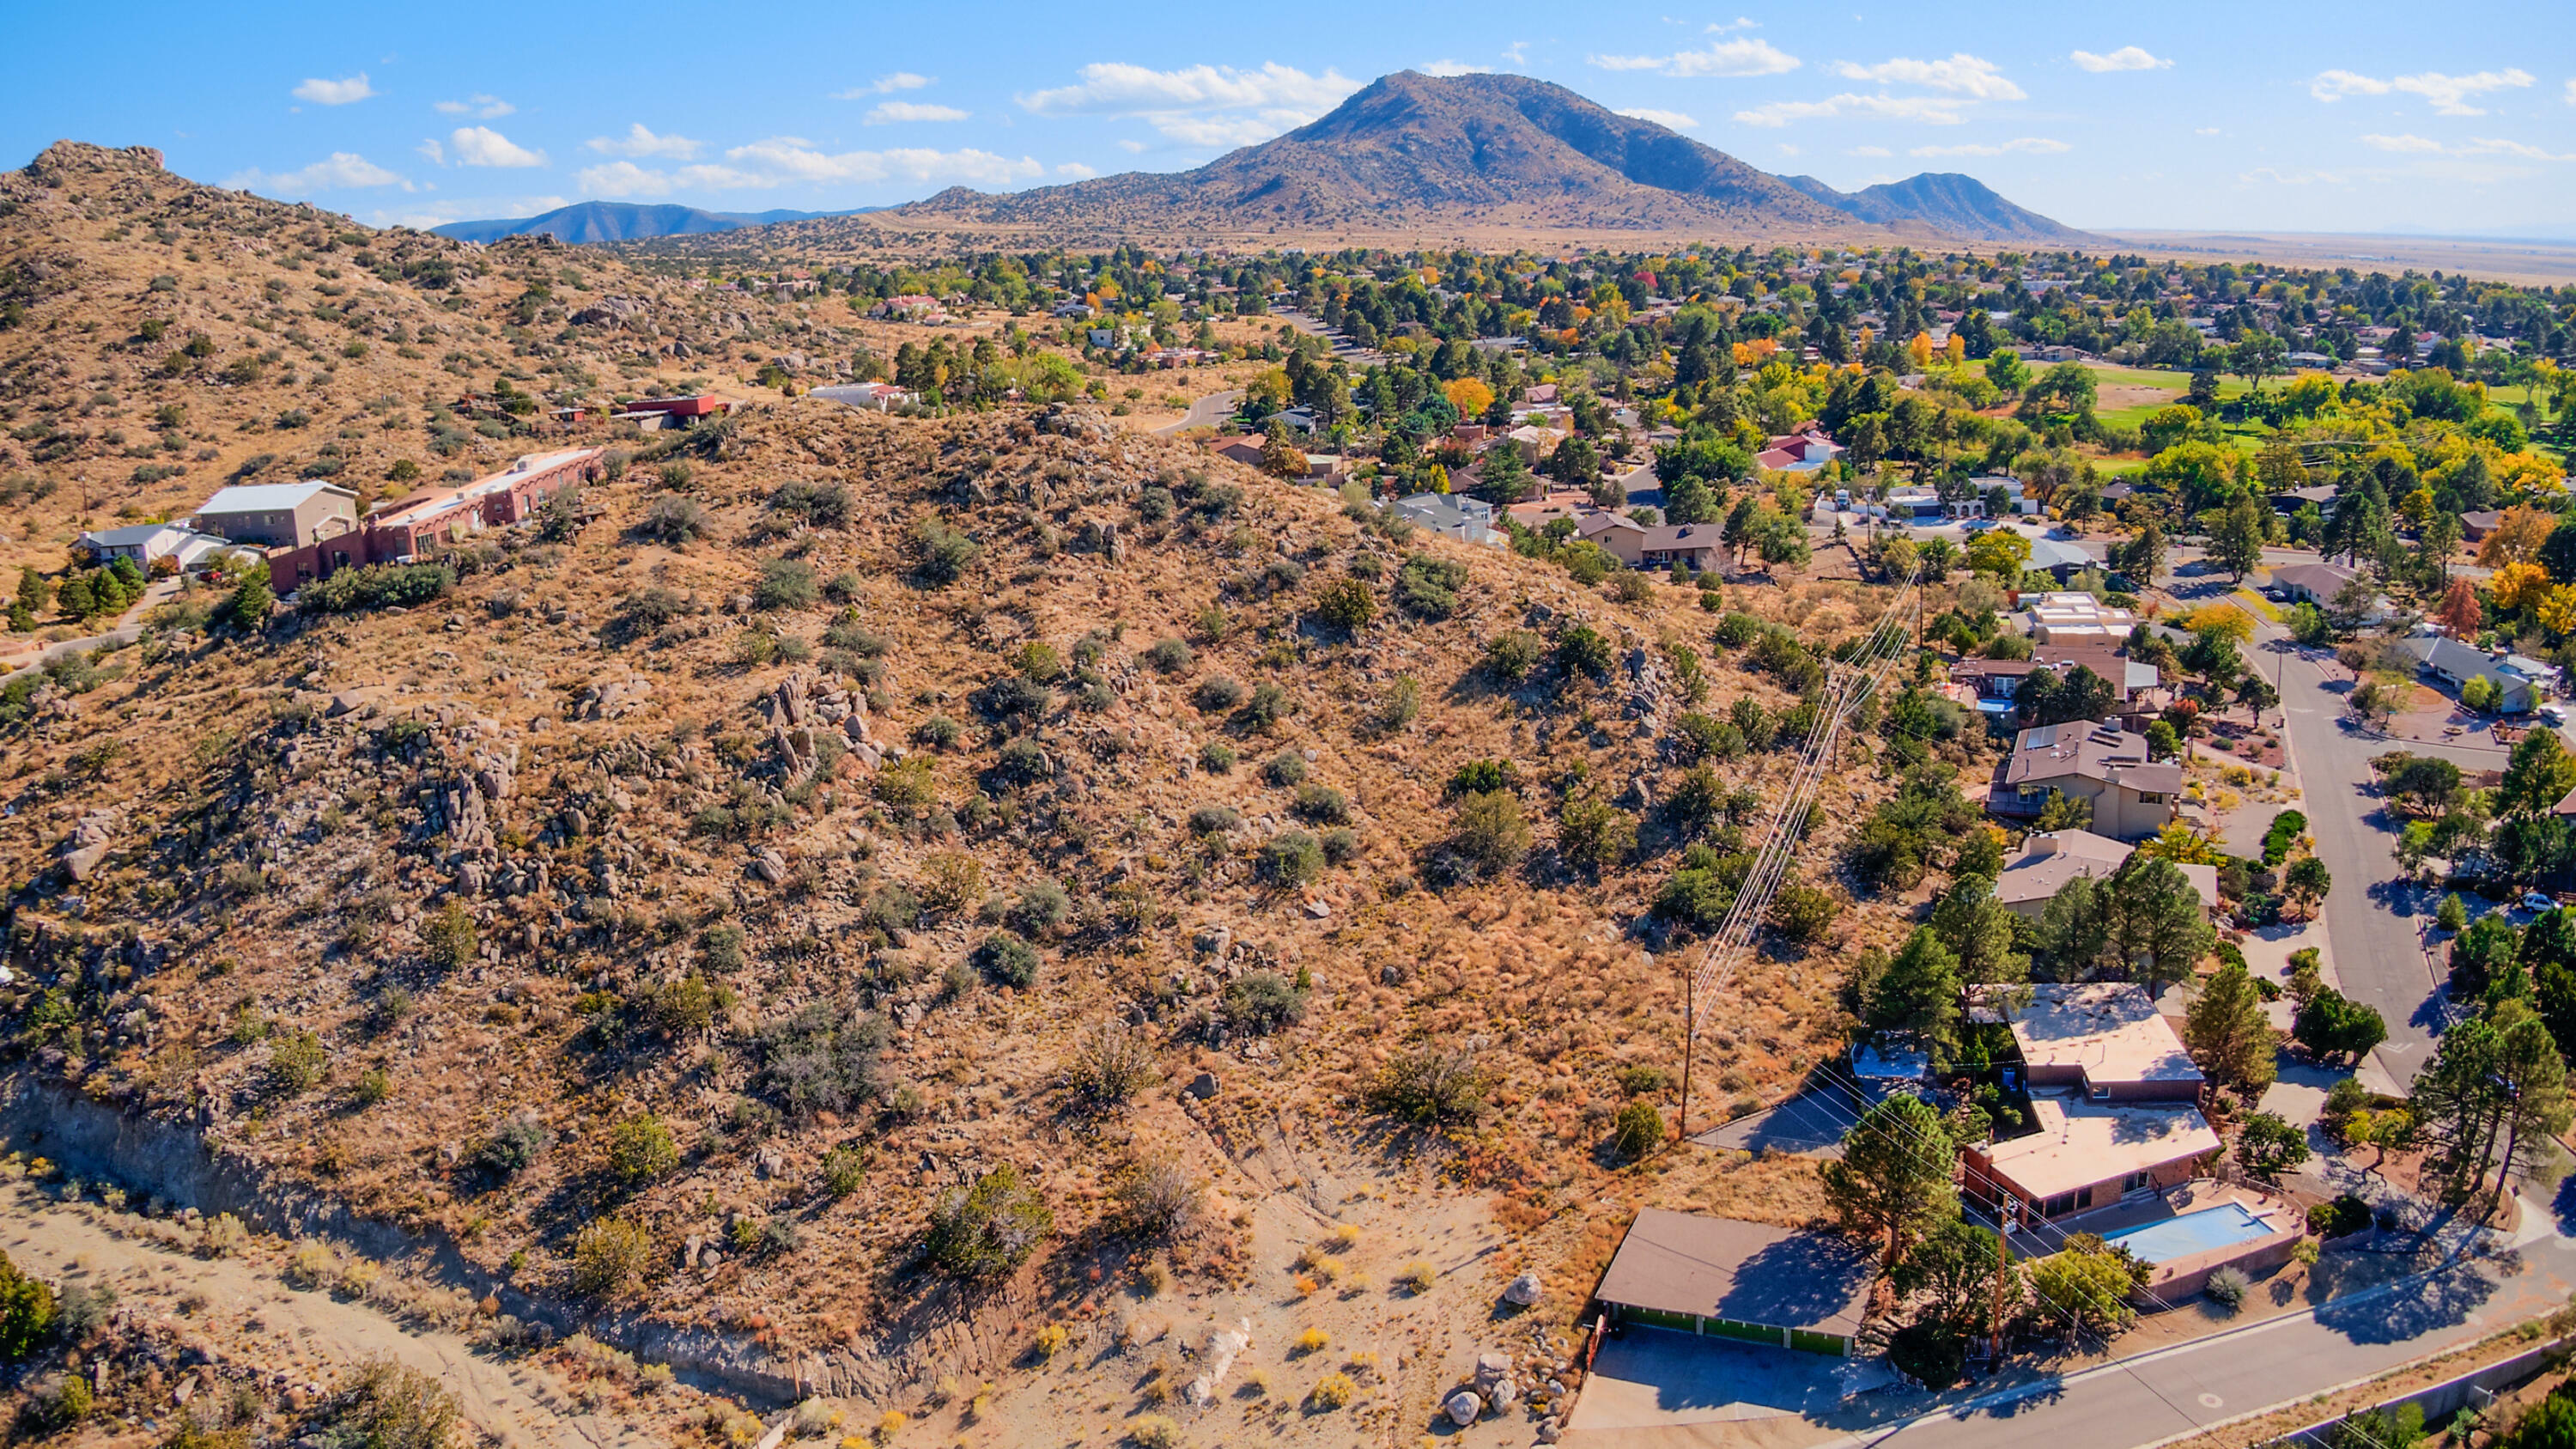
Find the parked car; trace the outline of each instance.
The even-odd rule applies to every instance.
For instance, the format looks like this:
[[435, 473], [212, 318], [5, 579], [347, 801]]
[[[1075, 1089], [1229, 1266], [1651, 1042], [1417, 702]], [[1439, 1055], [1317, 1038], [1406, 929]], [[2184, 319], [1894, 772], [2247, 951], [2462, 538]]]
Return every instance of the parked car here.
[[2536, 913], [2545, 912], [2556, 908], [2556, 902], [2547, 894], [2538, 890], [2531, 890], [2524, 893], [2519, 902], [2521, 908]]

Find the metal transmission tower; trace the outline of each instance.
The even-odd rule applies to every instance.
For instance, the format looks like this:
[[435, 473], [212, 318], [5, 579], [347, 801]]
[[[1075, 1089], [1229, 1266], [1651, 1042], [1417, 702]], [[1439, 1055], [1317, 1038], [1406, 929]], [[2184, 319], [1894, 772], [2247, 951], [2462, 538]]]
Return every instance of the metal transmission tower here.
[[1831, 765], [1842, 728], [1911, 650], [1920, 605], [1919, 566], [1908, 574], [1891, 603], [1847, 659], [1832, 663], [1817, 715], [1772, 817], [1765, 841], [1739, 888], [1727, 914], [1686, 982], [1686, 1034], [1679, 1135], [1687, 1141], [1691, 1101], [1690, 1086], [1701, 1005], [1725, 989], [1737, 964], [1751, 951], [1753, 939], [1783, 881], [1803, 835], [1807, 817]]

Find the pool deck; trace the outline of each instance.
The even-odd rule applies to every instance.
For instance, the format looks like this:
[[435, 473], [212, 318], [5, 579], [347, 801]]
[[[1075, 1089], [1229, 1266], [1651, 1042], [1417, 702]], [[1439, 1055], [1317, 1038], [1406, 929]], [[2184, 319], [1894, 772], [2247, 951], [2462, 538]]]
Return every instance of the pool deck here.
[[2215, 1269], [2232, 1265], [2251, 1271], [2285, 1262], [2306, 1230], [2304, 1211], [2291, 1199], [2249, 1186], [2197, 1178], [2158, 1194], [2147, 1194], [2106, 1207], [2014, 1231], [2011, 1242], [2016, 1256], [2056, 1252], [2070, 1235], [2083, 1232], [2109, 1237], [2234, 1202], [2263, 1221], [2271, 1231], [2210, 1249], [2157, 1262], [2142, 1295], [2152, 1305], [2169, 1305], [2200, 1292]]

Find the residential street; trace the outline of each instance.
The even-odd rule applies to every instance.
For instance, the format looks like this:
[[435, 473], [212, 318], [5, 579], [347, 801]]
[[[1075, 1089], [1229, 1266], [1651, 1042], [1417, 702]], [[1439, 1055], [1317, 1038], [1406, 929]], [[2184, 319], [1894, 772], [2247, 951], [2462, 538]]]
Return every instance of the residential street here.
[[[2377, 794], [2369, 759], [2396, 747], [2448, 758], [2466, 770], [2501, 769], [2507, 754], [2502, 748], [2392, 741], [2366, 734], [2343, 713], [2353, 680], [2329, 655], [2297, 649], [2283, 629], [2256, 618], [2257, 639], [2247, 655], [2270, 676], [2277, 671], [2310, 834], [2335, 883], [2322, 908], [2329, 962], [2343, 993], [2378, 1009], [2386, 1020], [2390, 1037], [2374, 1055], [2390, 1086], [2402, 1090], [2428, 1058], [2442, 1002], [2421, 945], [2422, 932], [2440, 896], [2395, 879], [2394, 829]], [[2166, 586], [2179, 600], [2204, 601], [2233, 591], [2227, 579], [2180, 576]]]
[[1245, 395], [1242, 390], [1236, 389], [1208, 394], [1193, 401], [1182, 419], [1154, 430], [1159, 434], [1171, 434], [1197, 427], [1215, 427], [1233, 414]]
[[2520, 1249], [2521, 1273], [2500, 1282], [2468, 1264], [2455, 1265], [2427, 1279], [2330, 1302], [2312, 1313], [2272, 1320], [2243, 1330], [2088, 1369], [2027, 1391], [2007, 1402], [1856, 1434], [1830, 1447], [1898, 1444], [1913, 1449], [2127, 1449], [2270, 1406], [2286, 1403], [2480, 1337], [2493, 1329], [2563, 1304], [2576, 1273], [2576, 1249], [2552, 1234]]

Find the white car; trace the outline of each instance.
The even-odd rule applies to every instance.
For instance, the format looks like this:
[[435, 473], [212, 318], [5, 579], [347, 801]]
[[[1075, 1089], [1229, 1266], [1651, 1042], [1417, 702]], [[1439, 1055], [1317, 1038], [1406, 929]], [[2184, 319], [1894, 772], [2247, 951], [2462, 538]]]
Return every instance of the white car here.
[[2546, 912], [2556, 908], [2556, 903], [2549, 895], [2536, 890], [2525, 892], [2519, 901], [2520, 908], [2536, 913]]

